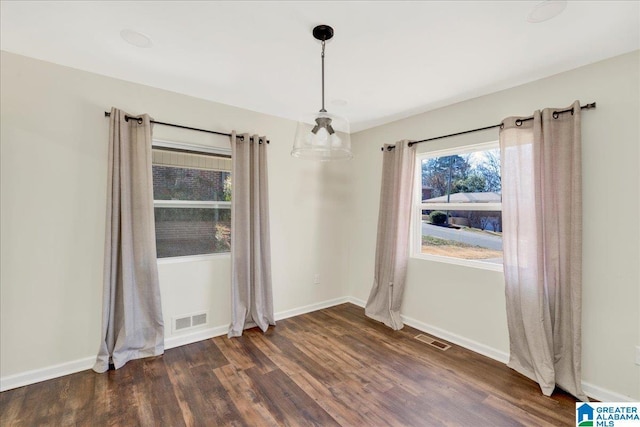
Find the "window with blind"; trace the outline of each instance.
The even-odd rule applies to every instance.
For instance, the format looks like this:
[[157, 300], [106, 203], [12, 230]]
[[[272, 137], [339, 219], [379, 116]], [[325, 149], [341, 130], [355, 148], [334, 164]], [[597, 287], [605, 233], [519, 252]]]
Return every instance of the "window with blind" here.
[[178, 150], [165, 143], [161, 146], [154, 142], [152, 167], [157, 254], [159, 258], [225, 253], [230, 251], [231, 216], [231, 165], [230, 150], [210, 149], [203, 147], [188, 146], [188, 151], [184, 150], [184, 145]]

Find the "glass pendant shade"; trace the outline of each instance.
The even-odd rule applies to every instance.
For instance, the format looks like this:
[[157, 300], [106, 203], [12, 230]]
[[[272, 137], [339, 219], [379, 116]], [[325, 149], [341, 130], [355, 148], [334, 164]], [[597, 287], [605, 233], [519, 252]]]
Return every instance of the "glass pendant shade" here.
[[298, 158], [322, 161], [347, 160], [352, 158], [349, 123], [346, 119], [331, 113], [324, 111], [307, 114], [300, 118], [298, 122], [294, 143], [291, 155]]
[[295, 139], [291, 153], [292, 157], [322, 161], [347, 160], [352, 159], [349, 122], [344, 118], [327, 112], [325, 108], [325, 42], [333, 37], [334, 31], [329, 25], [319, 25], [314, 28], [312, 33], [315, 39], [321, 41], [322, 50], [321, 54], [322, 98], [322, 106], [319, 112], [303, 115], [298, 122]]

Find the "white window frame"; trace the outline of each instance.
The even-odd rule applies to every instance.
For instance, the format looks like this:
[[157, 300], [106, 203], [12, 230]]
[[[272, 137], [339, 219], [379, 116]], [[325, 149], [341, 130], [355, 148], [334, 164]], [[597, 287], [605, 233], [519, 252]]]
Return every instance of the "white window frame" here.
[[457, 265], [502, 272], [504, 268], [502, 264], [491, 263], [422, 253], [422, 210], [443, 210], [447, 211], [456, 210], [495, 211], [502, 211], [502, 203], [422, 203], [422, 163], [424, 159], [454, 155], [460, 155], [499, 148], [499, 140], [483, 143], [475, 144], [440, 150], [420, 152], [416, 154], [415, 179], [411, 227], [411, 244], [410, 248], [411, 258], [426, 260]]
[[[182, 150], [197, 153], [231, 157], [232, 152], [231, 148], [215, 147], [172, 141], [152, 139], [152, 148]], [[231, 202], [225, 201], [199, 201], [177, 200], [154, 200], [154, 208], [198, 208], [215, 209], [226, 208], [231, 209]], [[205, 260], [209, 260], [215, 258], [230, 258], [230, 252], [218, 252], [220, 253], [200, 254], [170, 257], [157, 258], [158, 264], [167, 264]]]

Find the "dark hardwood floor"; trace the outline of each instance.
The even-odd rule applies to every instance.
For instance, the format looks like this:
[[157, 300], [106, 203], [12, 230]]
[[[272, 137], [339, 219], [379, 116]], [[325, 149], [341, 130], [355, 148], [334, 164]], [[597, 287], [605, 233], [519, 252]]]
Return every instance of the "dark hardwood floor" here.
[[560, 391], [549, 397], [543, 396], [535, 383], [495, 361], [454, 345], [444, 352], [413, 338], [420, 332], [408, 326], [397, 333], [365, 317], [362, 309], [349, 303], [338, 306], [280, 321], [265, 334], [256, 329], [246, 331], [243, 337], [232, 340], [221, 337], [169, 350], [161, 357], [132, 361], [121, 369], [103, 374], [87, 371], [0, 393], [0, 426], [72, 425], [87, 426], [115, 425], [174, 426], [190, 425], [215, 426], [231, 425], [244, 426], [308, 425], [327, 426], [575, 426], [575, 399]]

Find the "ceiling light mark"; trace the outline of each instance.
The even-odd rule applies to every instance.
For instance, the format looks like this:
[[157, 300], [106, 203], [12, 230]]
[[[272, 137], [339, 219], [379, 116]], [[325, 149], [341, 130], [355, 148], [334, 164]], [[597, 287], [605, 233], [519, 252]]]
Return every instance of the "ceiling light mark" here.
[[535, 6], [530, 12], [527, 17], [527, 21], [531, 23], [540, 23], [554, 18], [562, 13], [566, 9], [567, 5], [567, 0], [545, 0]]
[[150, 48], [153, 44], [150, 37], [142, 33], [129, 29], [124, 29], [119, 33], [123, 40], [132, 45], [141, 48]]

